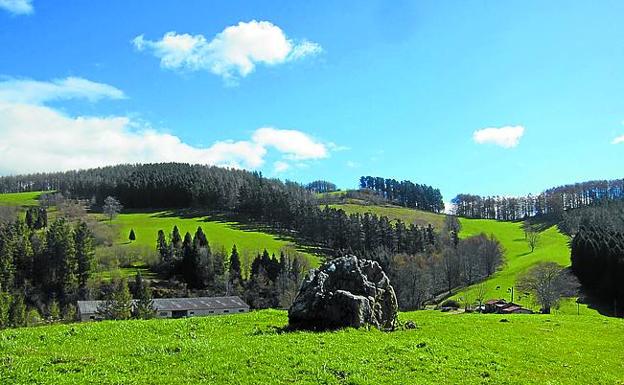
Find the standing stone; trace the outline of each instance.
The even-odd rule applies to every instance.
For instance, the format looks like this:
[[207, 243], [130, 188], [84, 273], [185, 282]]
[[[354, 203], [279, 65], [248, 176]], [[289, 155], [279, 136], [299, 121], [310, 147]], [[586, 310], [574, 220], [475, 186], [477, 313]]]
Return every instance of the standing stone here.
[[306, 277], [294, 302], [289, 311], [289, 324], [291, 328], [317, 330], [350, 327], [358, 328], [368, 325], [387, 330], [395, 327], [398, 306], [396, 296], [387, 276], [377, 262], [358, 258], [354, 256], [348, 256], [335, 259], [327, 262], [318, 269], [310, 271]]

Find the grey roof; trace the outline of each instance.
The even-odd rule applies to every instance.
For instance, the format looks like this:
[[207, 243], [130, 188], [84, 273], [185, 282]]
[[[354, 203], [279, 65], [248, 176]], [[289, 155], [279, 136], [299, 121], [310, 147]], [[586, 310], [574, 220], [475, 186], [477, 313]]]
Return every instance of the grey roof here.
[[[208, 297], [186, 298], [166, 298], [153, 300], [154, 308], [158, 311], [195, 310], [208, 309], [220, 309], [243, 308], [247, 309], [250, 307], [237, 296], [231, 296], [227, 297]], [[78, 301], [78, 309], [81, 314], [91, 314], [97, 312], [97, 308], [105, 303], [105, 301]]]

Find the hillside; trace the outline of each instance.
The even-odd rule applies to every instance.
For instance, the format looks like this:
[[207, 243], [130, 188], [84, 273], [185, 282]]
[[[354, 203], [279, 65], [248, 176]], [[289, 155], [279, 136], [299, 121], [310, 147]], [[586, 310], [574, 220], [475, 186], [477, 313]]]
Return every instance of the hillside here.
[[426, 226], [428, 224], [432, 224], [434, 227], [439, 228], [443, 225], [444, 215], [434, 213], [426, 211], [412, 209], [391, 205], [370, 205], [362, 203], [333, 204], [328, 206], [330, 207], [344, 210], [347, 214], [356, 213], [365, 214], [363, 213], [369, 212], [381, 216], [385, 216], [394, 220], [400, 220], [406, 223], [411, 223], [422, 226]]
[[[525, 240], [521, 222], [507, 222], [492, 220], [460, 218], [462, 226], [460, 236], [464, 238], [481, 233], [492, 234], [500, 241], [504, 249], [504, 263], [494, 275], [484, 282], [487, 292], [486, 298], [505, 298], [510, 301], [511, 293], [506, 290], [514, 286], [517, 277], [533, 265], [539, 262], [551, 261], [566, 266], [570, 266], [570, 256], [567, 236], [558, 231], [557, 226], [549, 227], [541, 232], [539, 245], [532, 254]], [[353, 204], [333, 205], [333, 207], [344, 209], [347, 213], [356, 212], [362, 213], [370, 212], [380, 215], [385, 215], [393, 219], [400, 219], [405, 222], [419, 224], [432, 223], [437, 229], [443, 225], [444, 215], [394, 206], [359, 205]], [[474, 300], [477, 285], [454, 294], [451, 298], [458, 299], [465, 297]], [[531, 299], [518, 292], [515, 296], [514, 301], [528, 307], [534, 307]], [[576, 314], [577, 310], [575, 303], [565, 302], [560, 311]], [[581, 311], [589, 313], [595, 312], [582, 304]]]
[[286, 311], [268, 310], [239, 315], [177, 320], [125, 321], [50, 326], [0, 331], [0, 383], [7, 384], [199, 384], [320, 384], [484, 384], [615, 384], [624, 381], [621, 364], [624, 360], [624, 320], [588, 316], [508, 316], [509, 323], [500, 323], [501, 316], [469, 314], [460, 315], [426, 311], [400, 314], [402, 320], [412, 319], [419, 329], [386, 333], [375, 330], [344, 330], [336, 332], [314, 333], [310, 332], [280, 333], [279, 329], [287, 324]]
[[[243, 260], [251, 260], [266, 248], [269, 253], [279, 256], [280, 250], [286, 248], [297, 251], [308, 257], [313, 265], [318, 265], [319, 257], [313, 254], [307, 249], [297, 244], [293, 239], [283, 236], [274, 235], [219, 216], [209, 216], [201, 215], [189, 217], [183, 216], [171, 211], [123, 214], [118, 215], [112, 222], [118, 229], [117, 241], [123, 248], [155, 249], [158, 231], [162, 229], [168, 235], [176, 225], [183, 237], [186, 232], [193, 234], [201, 226], [208, 238], [212, 249], [216, 251], [223, 249], [228, 253], [235, 244]], [[131, 228], [135, 231], [136, 238], [135, 242], [129, 242], [128, 238]]]
[[[504, 247], [504, 265], [491, 277], [485, 283], [487, 298], [503, 298], [510, 300], [511, 294], [509, 290], [515, 285], [517, 277], [522, 273], [526, 271], [533, 265], [540, 262], [555, 262], [564, 266], [570, 266], [569, 238], [558, 230], [556, 226], [552, 226], [541, 232], [539, 244], [532, 254], [526, 242], [521, 222], [502, 222], [491, 220], [482, 220], [461, 218], [462, 230], [460, 236], [465, 237], [481, 233], [494, 234]], [[534, 308], [531, 299], [520, 292], [515, 292], [514, 302]], [[456, 294], [452, 297], [458, 299], [462, 297], [474, 298], [477, 284]], [[577, 309], [568, 302], [561, 310], [575, 313]], [[585, 306], [582, 311], [590, 311]]]

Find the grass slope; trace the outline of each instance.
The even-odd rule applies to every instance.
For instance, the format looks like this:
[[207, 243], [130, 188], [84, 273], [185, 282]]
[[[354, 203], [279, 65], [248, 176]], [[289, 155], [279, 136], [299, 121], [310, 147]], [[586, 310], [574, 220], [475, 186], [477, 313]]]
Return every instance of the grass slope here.
[[[155, 249], [158, 231], [162, 229], [168, 235], [177, 224], [182, 238], [187, 231], [193, 235], [198, 227], [202, 228], [208, 239], [213, 250], [225, 249], [228, 255], [233, 245], [236, 245], [242, 257], [252, 258], [266, 248], [269, 253], [274, 253], [278, 256], [281, 249], [286, 247], [296, 249], [303, 253], [316, 265], [318, 264], [318, 257], [305, 250], [291, 239], [253, 230], [245, 229], [241, 224], [205, 216], [190, 218], [177, 216], [170, 212], [164, 212], [123, 214], [119, 215], [112, 221], [119, 229], [117, 242], [125, 247], [146, 247]], [[132, 243], [128, 239], [131, 228], [135, 230], [136, 240]]]
[[604, 319], [591, 316], [508, 316], [509, 323], [500, 323], [501, 316], [469, 314], [459, 315], [428, 311], [401, 314], [402, 319], [414, 319], [419, 329], [388, 333], [349, 329], [335, 332], [313, 333], [307, 332], [279, 333], [275, 330], [287, 323], [286, 312], [271, 310], [239, 315], [173, 320], [126, 321], [50, 326], [2, 331], [0, 335], [0, 383], [5, 384], [224, 384], [531, 384], [620, 384], [624, 382], [624, 349], [624, 321], [620, 319]]
[[341, 204], [329, 205], [331, 207], [344, 210], [348, 214], [357, 213], [363, 214], [369, 212], [381, 216], [385, 216], [393, 220], [400, 220], [406, 223], [412, 223], [418, 225], [424, 225], [431, 224], [438, 229], [442, 227], [444, 220], [444, 215], [437, 214], [425, 211], [406, 208], [398, 206], [388, 205], [379, 206], [379, 205], [342, 204]]
[[0, 206], [35, 206], [39, 205], [38, 198], [44, 192], [25, 192], [21, 193], [8, 193], [0, 194]]
[[[481, 233], [492, 234], [500, 241], [504, 249], [504, 265], [491, 277], [484, 282], [487, 290], [486, 298], [505, 298], [510, 301], [511, 294], [507, 290], [515, 285], [517, 277], [536, 263], [550, 261], [566, 266], [570, 266], [570, 254], [567, 236], [558, 231], [557, 227], [553, 226], [541, 232], [539, 244], [532, 254], [528, 245], [525, 240], [521, 222], [507, 222], [487, 220], [460, 218], [462, 226], [461, 237], [467, 237]], [[438, 229], [443, 226], [444, 215], [394, 206], [357, 205], [353, 204], [332, 205], [332, 207], [341, 208], [348, 213], [356, 212], [361, 213], [370, 212], [380, 215], [385, 215], [392, 219], [400, 219], [404, 222], [422, 224], [431, 223]], [[588, 314], [596, 312], [583, 304], [578, 310], [574, 301], [570, 300], [563, 303], [559, 311], [565, 313], [576, 314], [577, 310]], [[519, 292], [515, 292], [514, 301], [528, 307], [538, 310], [531, 298], [524, 296]], [[474, 300], [476, 289], [476, 285], [454, 294], [451, 298], [458, 299], [465, 297]]]
[[[539, 243], [534, 252], [531, 252], [524, 236], [524, 232], [519, 222], [502, 222], [487, 220], [460, 219], [462, 226], [461, 236], [466, 237], [480, 233], [493, 234], [501, 243], [505, 249], [504, 265], [491, 277], [485, 283], [487, 291], [487, 298], [502, 298], [511, 299], [509, 289], [515, 285], [517, 277], [539, 262], [555, 262], [563, 266], [570, 266], [569, 238], [557, 230], [557, 226], [553, 226], [541, 232]], [[516, 291], [514, 301], [527, 306], [533, 306], [532, 301], [521, 293]], [[467, 294], [469, 298], [473, 298], [476, 290], [476, 285], [453, 296], [455, 298], [459, 298]], [[564, 309], [576, 311], [576, 309], [569, 309], [565, 306]]]

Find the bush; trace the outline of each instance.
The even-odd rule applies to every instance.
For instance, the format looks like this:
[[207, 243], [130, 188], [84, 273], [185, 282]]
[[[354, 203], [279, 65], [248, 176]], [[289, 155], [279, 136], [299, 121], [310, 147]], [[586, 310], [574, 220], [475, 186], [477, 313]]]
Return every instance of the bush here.
[[453, 308], [457, 309], [461, 307], [459, 303], [455, 300], [452, 299], [448, 299], [441, 303], [439, 307], [442, 308]]

